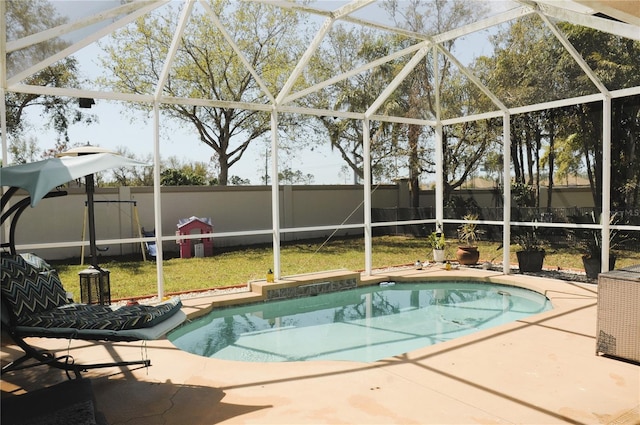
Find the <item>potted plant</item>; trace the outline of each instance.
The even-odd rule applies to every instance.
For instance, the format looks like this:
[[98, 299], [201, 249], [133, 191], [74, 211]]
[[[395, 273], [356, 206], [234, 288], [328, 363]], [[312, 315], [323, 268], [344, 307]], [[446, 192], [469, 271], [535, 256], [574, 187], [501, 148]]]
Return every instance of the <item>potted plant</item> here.
[[445, 262], [445, 249], [446, 243], [444, 233], [440, 232], [432, 232], [427, 238], [427, 242], [432, 249], [433, 254], [433, 258], [435, 262]]
[[477, 239], [477, 223], [473, 222], [478, 219], [478, 214], [468, 214], [463, 217], [465, 221], [458, 229], [458, 235], [462, 244], [458, 246], [458, 249], [456, 255], [458, 262], [463, 265], [473, 265], [477, 263], [479, 258], [478, 246], [474, 245]]
[[[578, 228], [570, 231], [574, 236], [578, 245], [583, 251], [582, 260], [586, 275], [590, 278], [596, 279], [601, 270], [602, 248], [602, 233], [600, 229], [582, 228]], [[609, 249], [611, 250], [618, 246], [626, 240], [629, 236], [616, 230], [609, 231]], [[598, 224], [595, 213], [592, 212], [584, 215], [575, 215], [569, 217], [572, 222], [579, 224]], [[613, 252], [609, 252], [609, 270], [615, 269], [616, 256]], [[614, 224], [619, 221], [616, 213], [610, 216], [610, 224]]]
[[544, 249], [545, 241], [543, 237], [535, 226], [522, 226], [520, 227], [514, 227], [511, 234], [513, 242], [517, 244], [520, 248], [516, 253], [520, 272], [536, 272], [541, 271], [546, 253]]

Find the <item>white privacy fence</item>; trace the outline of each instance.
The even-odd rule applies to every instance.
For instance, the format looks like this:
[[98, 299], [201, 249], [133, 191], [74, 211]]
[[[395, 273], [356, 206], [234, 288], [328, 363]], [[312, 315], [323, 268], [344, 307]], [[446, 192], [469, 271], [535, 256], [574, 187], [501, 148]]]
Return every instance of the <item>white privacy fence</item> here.
[[[213, 226], [214, 249], [273, 242], [271, 188], [264, 186], [182, 186], [162, 188], [162, 233], [164, 252], [177, 252], [179, 248], [175, 234], [179, 220], [191, 217], [211, 218]], [[363, 235], [364, 212], [362, 201], [363, 186], [319, 185], [315, 186], [280, 186], [280, 233], [282, 242], [334, 236]], [[69, 188], [67, 196], [45, 199], [34, 208], [27, 208], [20, 219], [16, 232], [17, 250], [34, 252], [49, 260], [57, 260], [81, 256], [82, 246], [88, 244], [88, 235], [82, 233], [86, 226], [86, 195], [83, 188]], [[154, 212], [153, 189], [149, 187], [121, 187], [117, 188], [96, 188], [95, 200], [96, 236], [101, 255], [116, 256], [142, 253], [144, 245], [139, 233], [142, 227], [147, 232], [154, 230]], [[409, 194], [406, 182], [395, 185], [377, 186], [372, 195], [372, 209], [405, 209], [409, 207]], [[591, 207], [591, 195], [588, 188], [568, 187], [554, 190], [555, 208]], [[455, 192], [459, 197], [474, 197], [480, 206], [487, 208], [494, 207], [495, 192], [490, 189], [469, 189]], [[435, 194], [433, 190], [421, 191], [421, 206], [429, 208], [434, 206]], [[431, 215], [407, 224], [422, 223], [425, 227], [432, 226], [435, 216]], [[389, 222], [406, 221], [406, 217], [398, 215]], [[373, 225], [384, 228], [381, 222]]]

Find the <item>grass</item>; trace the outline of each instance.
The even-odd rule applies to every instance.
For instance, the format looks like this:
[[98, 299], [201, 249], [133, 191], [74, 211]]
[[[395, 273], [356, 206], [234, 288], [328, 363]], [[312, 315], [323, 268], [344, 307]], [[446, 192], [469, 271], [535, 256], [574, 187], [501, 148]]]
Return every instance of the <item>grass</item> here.
[[[171, 293], [247, 284], [251, 280], [264, 279], [267, 271], [273, 264], [272, 246], [263, 246], [216, 253], [213, 257], [185, 259], [175, 258], [165, 259], [163, 266], [165, 293]], [[320, 241], [287, 244], [281, 248], [281, 271], [283, 276], [322, 271], [341, 269], [356, 271], [364, 270], [364, 241], [361, 237], [328, 241], [325, 245]], [[157, 294], [156, 264], [151, 261], [144, 262], [140, 259], [105, 258], [100, 260], [100, 267], [110, 270], [111, 299], [124, 299]], [[382, 236], [373, 238], [373, 268], [412, 264], [417, 260], [432, 260], [432, 254], [424, 239], [398, 236]], [[547, 250], [544, 267], [551, 268], [579, 270], [583, 269], [580, 251], [574, 248], [552, 248]], [[57, 262], [55, 265], [67, 290], [74, 292], [77, 299], [80, 293], [78, 273], [87, 266]], [[501, 263], [503, 252], [498, 242], [478, 241], [481, 262], [486, 261]], [[618, 255], [617, 268], [640, 263], [640, 252], [620, 251]], [[458, 243], [454, 240], [447, 240], [446, 258], [454, 260]], [[511, 252], [511, 264], [517, 264], [515, 245]]]

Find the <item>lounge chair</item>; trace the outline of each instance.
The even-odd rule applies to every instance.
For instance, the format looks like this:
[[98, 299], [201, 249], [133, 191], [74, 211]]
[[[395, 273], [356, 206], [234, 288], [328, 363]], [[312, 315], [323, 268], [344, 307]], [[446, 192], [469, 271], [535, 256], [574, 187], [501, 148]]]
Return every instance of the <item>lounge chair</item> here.
[[80, 378], [80, 372], [91, 369], [115, 366], [129, 366], [133, 365], [150, 366], [150, 359], [144, 359], [133, 361], [93, 364], [75, 364], [70, 356], [57, 357], [31, 346], [24, 338], [35, 337], [112, 341], [142, 341], [158, 339], [187, 319], [182, 309], [179, 298], [173, 298], [156, 306], [144, 305], [125, 306], [115, 309], [111, 306], [78, 304], [69, 301], [56, 271], [49, 266], [45, 261], [34, 255], [28, 254], [17, 255], [3, 254], [0, 267], [2, 308], [1, 307], [2, 327], [25, 353], [22, 357], [2, 367], [2, 373], [40, 365], [46, 365], [64, 370], [68, 373], [72, 371]]

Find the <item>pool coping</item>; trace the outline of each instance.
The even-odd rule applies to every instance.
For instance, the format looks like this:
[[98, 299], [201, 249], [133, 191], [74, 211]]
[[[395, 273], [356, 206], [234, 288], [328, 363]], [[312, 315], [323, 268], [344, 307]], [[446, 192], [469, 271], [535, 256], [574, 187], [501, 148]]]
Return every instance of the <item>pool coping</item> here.
[[300, 288], [318, 284], [334, 282], [355, 281], [354, 285], [339, 285], [337, 289], [330, 292], [380, 284], [389, 281], [393, 281], [398, 283], [422, 281], [463, 280], [510, 285], [528, 289], [546, 295], [543, 287], [536, 285], [531, 276], [512, 274], [506, 275], [500, 272], [463, 267], [446, 270], [442, 264], [435, 264], [419, 269], [399, 269], [392, 272], [380, 272], [370, 275], [344, 270], [306, 274], [282, 278], [273, 282], [259, 281], [251, 282], [248, 291], [234, 292], [216, 295], [207, 294], [202, 296], [196, 296], [181, 300], [189, 321], [207, 314], [217, 308], [227, 307], [314, 295], [318, 294], [295, 295], [288, 297], [269, 297], [270, 292]]

